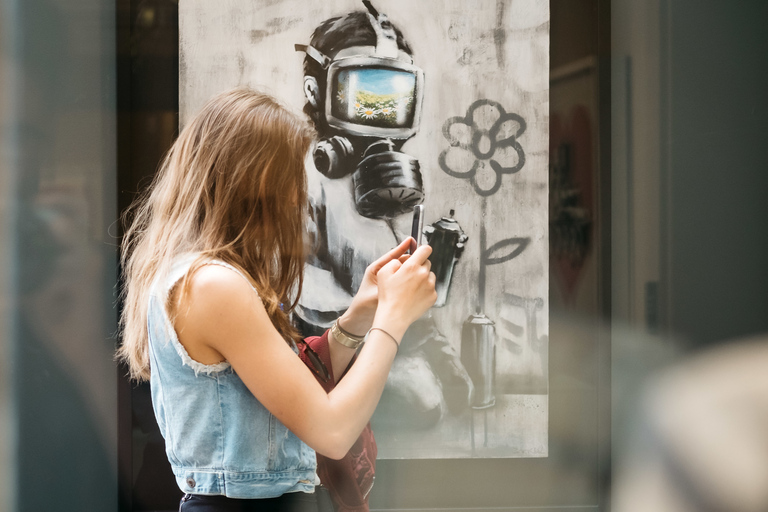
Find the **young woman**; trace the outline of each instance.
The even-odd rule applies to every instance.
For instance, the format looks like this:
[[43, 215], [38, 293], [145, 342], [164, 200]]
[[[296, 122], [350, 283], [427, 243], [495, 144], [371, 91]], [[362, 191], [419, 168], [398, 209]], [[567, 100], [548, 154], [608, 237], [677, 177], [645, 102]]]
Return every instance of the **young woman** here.
[[301, 292], [304, 257], [304, 219], [307, 201], [304, 162], [314, 135], [310, 127], [267, 95], [241, 88], [215, 96], [185, 127], [167, 156], [147, 196], [136, 204], [133, 221], [125, 237], [122, 259], [126, 278], [120, 357], [128, 362], [133, 379], [150, 380], [155, 413], [178, 485], [185, 494], [180, 511], [315, 509], [316, 452], [332, 458], [343, 458], [374, 412], [404, 331], [437, 299], [426, 245], [406, 257], [409, 239], [371, 265], [351, 306], [337, 321], [329, 342], [333, 376], [340, 377], [356, 350], [350, 340], [367, 332], [366, 341], [351, 369], [330, 393], [326, 393], [297, 355], [297, 333], [288, 318]]

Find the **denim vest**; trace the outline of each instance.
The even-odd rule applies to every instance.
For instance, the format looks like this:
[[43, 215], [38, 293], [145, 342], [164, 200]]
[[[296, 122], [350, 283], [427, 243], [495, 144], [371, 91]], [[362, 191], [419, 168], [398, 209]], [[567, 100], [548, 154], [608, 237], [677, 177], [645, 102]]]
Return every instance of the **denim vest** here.
[[[153, 406], [160, 430], [165, 440], [167, 455], [178, 485], [185, 494], [224, 495], [234, 498], [267, 498], [298, 491], [313, 492], [317, 481], [315, 452], [292, 433], [257, 400], [227, 362], [205, 365], [193, 360], [179, 341], [165, 308], [169, 289], [185, 275], [194, 260], [194, 255], [178, 260], [163, 283], [155, 281], [149, 300], [148, 321], [151, 374], [150, 382]], [[211, 261], [236, 271], [234, 267], [220, 261]]]

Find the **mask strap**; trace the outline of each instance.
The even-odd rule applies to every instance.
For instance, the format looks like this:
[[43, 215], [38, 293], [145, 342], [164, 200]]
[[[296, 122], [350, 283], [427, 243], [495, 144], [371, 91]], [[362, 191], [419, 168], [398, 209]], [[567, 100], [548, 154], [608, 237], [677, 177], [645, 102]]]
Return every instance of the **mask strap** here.
[[315, 48], [311, 45], [295, 44], [294, 46], [296, 51], [304, 52], [311, 58], [317, 62], [323, 69], [327, 69], [331, 61], [331, 59]]
[[398, 56], [398, 51], [396, 35], [394, 28], [386, 15], [377, 11], [373, 6], [369, 0], [363, 0], [363, 4], [365, 5], [369, 12], [367, 13], [372, 27], [376, 34], [377, 40], [375, 52], [376, 56], [396, 59]]

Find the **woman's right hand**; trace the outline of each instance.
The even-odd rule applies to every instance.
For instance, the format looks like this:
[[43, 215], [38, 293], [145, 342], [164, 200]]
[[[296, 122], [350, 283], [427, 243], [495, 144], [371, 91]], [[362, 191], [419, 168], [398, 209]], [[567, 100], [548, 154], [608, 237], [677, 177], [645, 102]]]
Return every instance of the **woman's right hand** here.
[[378, 307], [373, 326], [383, 329], [400, 341], [408, 327], [419, 318], [435, 303], [437, 296], [435, 288], [436, 276], [431, 271], [431, 264], [428, 258], [432, 251], [430, 245], [422, 245], [410, 256], [392, 260], [377, 272], [378, 288]]

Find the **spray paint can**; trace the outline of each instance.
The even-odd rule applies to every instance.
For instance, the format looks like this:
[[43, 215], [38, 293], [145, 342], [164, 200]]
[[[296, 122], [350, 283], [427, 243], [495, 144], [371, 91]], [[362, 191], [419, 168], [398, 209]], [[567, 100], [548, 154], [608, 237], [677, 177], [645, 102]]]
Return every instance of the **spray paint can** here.
[[433, 251], [430, 256], [431, 268], [436, 277], [436, 290], [438, 296], [434, 307], [443, 307], [446, 303], [455, 265], [462, 253], [468, 237], [462, 230], [457, 221], [453, 218], [454, 210], [450, 210], [450, 214], [425, 228], [424, 232]]
[[485, 409], [495, 406], [496, 378], [496, 359], [495, 324], [485, 315], [480, 312], [469, 317], [464, 323], [462, 329], [461, 360], [473, 382], [474, 388], [474, 393], [471, 403], [472, 409]]

